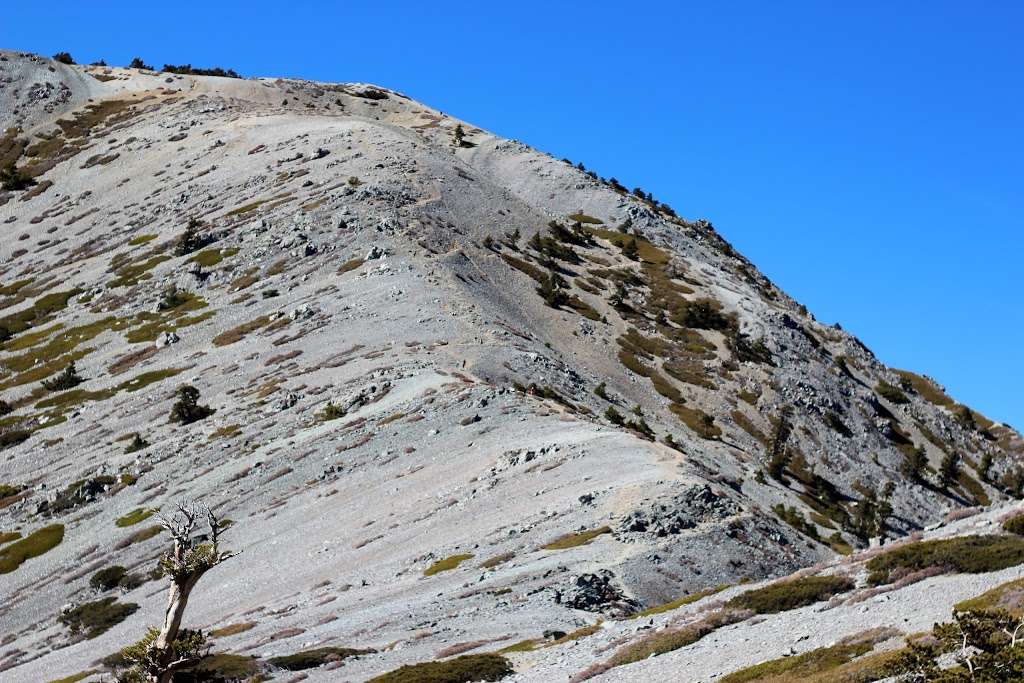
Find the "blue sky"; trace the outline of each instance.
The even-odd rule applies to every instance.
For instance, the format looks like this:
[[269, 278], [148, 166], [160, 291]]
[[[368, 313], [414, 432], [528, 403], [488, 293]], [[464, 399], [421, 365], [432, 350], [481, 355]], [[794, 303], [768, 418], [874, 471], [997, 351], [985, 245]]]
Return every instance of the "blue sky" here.
[[1024, 283], [1024, 225], [1024, 40], [1024, 4], [1009, 2], [901, 2], [897, 3], [753, 2], [446, 2], [62, 2], [7, 3], [0, 21], [0, 46], [48, 54], [67, 49], [77, 60], [125, 64], [136, 54], [158, 67], [166, 62], [233, 68], [246, 75], [293, 76], [325, 80], [374, 82], [398, 90], [458, 117], [653, 192], [687, 218], [705, 217], [764, 272], [825, 322], [838, 322], [861, 338], [884, 362], [932, 375], [956, 397], [994, 418], [1024, 428]]

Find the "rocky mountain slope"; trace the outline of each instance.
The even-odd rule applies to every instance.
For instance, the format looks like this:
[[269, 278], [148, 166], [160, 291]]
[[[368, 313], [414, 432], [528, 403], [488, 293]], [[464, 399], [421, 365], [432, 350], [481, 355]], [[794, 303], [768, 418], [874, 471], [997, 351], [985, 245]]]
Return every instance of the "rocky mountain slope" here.
[[[6, 168], [0, 199], [0, 488], [0, 667], [4, 681], [42, 681], [91, 670], [162, 619], [164, 583], [150, 572], [167, 544], [154, 520], [181, 499], [200, 499], [232, 522], [224, 543], [241, 553], [205, 578], [189, 607], [189, 622], [215, 633], [215, 649], [237, 666], [327, 645], [374, 651], [304, 672], [312, 680], [364, 680], [407, 664], [508, 648], [516, 680], [567, 680], [608, 658], [602, 653], [644, 634], [633, 614], [689, 596], [709, 596], [650, 619], [655, 630], [768, 579], [808, 568], [859, 567], [871, 538], [902, 538], [968, 508], [1004, 505], [1022, 489], [1020, 435], [955, 402], [932, 379], [883, 366], [861, 342], [837, 327], [822, 325], [744, 259], [705, 221], [684, 219], [656, 199], [373, 85], [180, 75], [133, 69], [66, 65], [22, 53], [0, 52], [0, 168]], [[736, 642], [715, 652], [678, 652], [601, 672], [601, 680], [708, 679], [790, 648], [789, 640], [736, 655]], [[188, 425], [168, 419], [180, 385], [192, 385], [213, 413]], [[78, 605], [112, 622], [74, 632]], [[110, 567], [125, 568], [120, 588], [91, 579]], [[874, 626], [850, 606], [847, 634]], [[769, 622], [733, 622], [727, 630], [765, 629]], [[959, 588], [932, 610], [948, 613]]]

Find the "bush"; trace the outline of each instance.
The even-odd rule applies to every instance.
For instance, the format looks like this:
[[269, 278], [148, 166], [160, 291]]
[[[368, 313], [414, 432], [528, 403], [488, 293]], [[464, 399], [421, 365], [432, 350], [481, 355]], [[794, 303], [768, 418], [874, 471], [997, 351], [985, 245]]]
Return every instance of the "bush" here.
[[69, 65], [73, 65], [76, 63], [69, 52], [63, 51], [57, 53], [53, 55], [53, 60], [63, 64]]
[[302, 651], [289, 655], [274, 657], [268, 660], [271, 665], [290, 671], [298, 671], [317, 667], [332, 662], [340, 662], [348, 658], [376, 652], [371, 649], [364, 650], [358, 649], [335, 647], [323, 647], [320, 648]]
[[1019, 535], [1024, 535], [1024, 514], [1018, 514], [1004, 521], [1002, 525], [1003, 530], [1007, 531], [1007, 532]]
[[58, 620], [74, 633], [83, 635], [88, 639], [94, 638], [102, 634], [125, 619], [140, 608], [136, 603], [118, 603], [116, 597], [108, 597], [100, 600], [81, 604], [61, 615]]
[[472, 558], [473, 554], [457, 554], [435, 562], [424, 571], [424, 576], [432, 576], [439, 573], [455, 569], [463, 562]]
[[203, 224], [196, 218], [192, 216], [189, 220], [184, 230], [178, 238], [175, 247], [174, 252], [175, 256], [184, 256], [199, 250], [215, 241], [211, 236], [201, 235], [199, 231]]
[[65, 391], [74, 388], [85, 381], [77, 372], [76, 365], [73, 360], [60, 374], [50, 379], [42, 381], [42, 386], [49, 391]]
[[836, 594], [850, 590], [854, 587], [854, 582], [847, 576], [812, 576], [773, 584], [741, 594], [728, 601], [727, 606], [736, 608], [749, 609], [759, 614], [772, 614], [805, 606], [824, 600]]
[[0, 188], [7, 191], [20, 191], [34, 184], [34, 180], [25, 174], [12, 162], [0, 169]]
[[118, 565], [113, 565], [98, 571], [92, 575], [89, 582], [91, 587], [96, 590], [103, 591], [107, 591], [116, 588], [125, 577], [127, 573], [126, 567]]
[[172, 423], [190, 424], [201, 420], [213, 414], [216, 411], [208, 406], [202, 406], [197, 403], [200, 395], [197, 389], [189, 385], [181, 385], [177, 391], [178, 399], [172, 407], [170, 417]]
[[131, 61], [127, 68], [147, 70], [151, 71], [154, 70], [152, 66], [145, 63], [142, 59], [138, 57], [134, 57]]
[[872, 558], [866, 565], [872, 573], [868, 581], [876, 585], [888, 583], [902, 574], [933, 567], [964, 573], [984, 573], [1003, 569], [1024, 563], [1024, 538], [1000, 535], [981, 535], [929, 541], [922, 541], [903, 546]]
[[885, 381], [879, 381], [876, 387], [876, 392], [885, 399], [896, 404], [908, 404], [909, 400], [905, 393], [899, 388]]
[[505, 658], [496, 654], [477, 654], [460, 656], [449, 660], [429, 662], [403, 666], [398, 669], [370, 679], [367, 683], [468, 683], [478, 681], [498, 681], [514, 673], [510, 662]]
[[176, 65], [165, 64], [162, 69], [163, 72], [185, 75], [215, 76], [219, 77], [238, 78], [242, 78], [237, 72], [232, 69], [224, 69], [219, 67], [215, 67], [207, 69], [201, 68], [195, 68], [188, 64], [174, 66]]
[[31, 437], [32, 432], [22, 429], [7, 429], [0, 432], [0, 450], [15, 446], [25, 441]]

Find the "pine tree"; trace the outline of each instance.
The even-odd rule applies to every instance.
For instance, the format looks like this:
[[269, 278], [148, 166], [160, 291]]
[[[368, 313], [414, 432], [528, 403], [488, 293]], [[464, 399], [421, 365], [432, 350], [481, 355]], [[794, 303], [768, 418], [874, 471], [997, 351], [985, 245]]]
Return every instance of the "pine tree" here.
[[184, 425], [193, 423], [211, 415], [216, 411], [208, 406], [202, 406], [198, 404], [200, 394], [197, 388], [190, 385], [182, 385], [177, 390], [177, 401], [173, 404], [170, 415], [170, 421], [180, 423]]
[[175, 256], [183, 256], [194, 252], [200, 249], [208, 243], [208, 240], [203, 237], [199, 234], [199, 230], [202, 224], [197, 218], [191, 216], [185, 229], [178, 239], [175, 249]]
[[637, 260], [639, 253], [637, 243], [635, 238], [630, 238], [629, 240], [625, 241], [622, 247], [622, 254], [627, 258], [631, 260]]
[[85, 381], [82, 377], [78, 375], [75, 362], [72, 361], [63, 372], [51, 379], [42, 381], [42, 386], [49, 391], [65, 391], [71, 389]]
[[947, 453], [941, 462], [939, 472], [940, 485], [945, 489], [949, 489], [958, 479], [960, 472], [960, 456], [956, 453]]
[[919, 446], [906, 453], [900, 468], [901, 473], [909, 479], [915, 482], [921, 482], [923, 478], [923, 474], [927, 463], [927, 456], [923, 448]]
[[990, 481], [991, 471], [993, 463], [993, 457], [990, 452], [985, 452], [981, 458], [978, 467], [978, 473], [981, 480], [986, 483]]
[[554, 308], [559, 308], [567, 302], [568, 298], [562, 288], [564, 281], [556, 272], [551, 271], [546, 279], [542, 281], [537, 291], [544, 299], [547, 304]]

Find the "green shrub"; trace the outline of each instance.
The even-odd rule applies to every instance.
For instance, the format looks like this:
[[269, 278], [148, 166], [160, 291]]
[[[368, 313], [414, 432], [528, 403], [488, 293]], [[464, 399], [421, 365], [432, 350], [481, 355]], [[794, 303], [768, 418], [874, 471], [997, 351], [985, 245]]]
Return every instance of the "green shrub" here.
[[70, 53], [65, 51], [61, 51], [53, 55], [53, 60], [63, 64], [70, 65], [74, 65], [75, 62]]
[[49, 391], [65, 391], [74, 388], [85, 381], [82, 377], [78, 375], [75, 362], [73, 360], [61, 373], [50, 379], [41, 381], [42, 386]]
[[727, 606], [736, 608], [749, 609], [759, 614], [772, 614], [805, 606], [824, 600], [836, 594], [850, 590], [854, 587], [854, 583], [850, 578], [843, 576], [812, 576], [789, 581], [779, 582], [741, 594], [728, 601]]
[[125, 454], [129, 454], [143, 450], [149, 446], [149, 442], [142, 438], [140, 434], [135, 433], [131, 441], [125, 449]]
[[81, 634], [88, 639], [94, 638], [102, 634], [125, 619], [139, 609], [139, 605], [132, 603], [118, 603], [114, 596], [95, 601], [81, 604], [64, 613], [59, 617], [59, 621], [70, 629], [73, 633]]
[[30, 431], [22, 429], [8, 429], [0, 432], [0, 450], [15, 446], [29, 439], [32, 433]]
[[733, 610], [723, 610], [707, 615], [699, 621], [676, 628], [668, 628], [648, 633], [636, 640], [625, 645], [615, 652], [607, 664], [611, 667], [620, 666], [640, 661], [685, 647], [694, 643], [723, 626], [739, 621], [743, 615]]
[[275, 657], [268, 660], [271, 665], [290, 671], [298, 671], [318, 667], [324, 664], [343, 661], [348, 658], [376, 652], [370, 648], [369, 650], [335, 647], [323, 647], [297, 652], [290, 655]]
[[1007, 532], [1019, 535], [1024, 535], [1024, 514], [1018, 514], [1004, 521], [1002, 525], [1003, 530], [1007, 531]]
[[909, 400], [905, 393], [899, 388], [885, 381], [879, 381], [876, 387], [876, 392], [885, 399], [897, 404], [908, 404]]
[[983, 535], [916, 542], [894, 549], [873, 558], [867, 563], [867, 567], [872, 573], [868, 580], [875, 584], [884, 584], [894, 579], [893, 575], [935, 567], [962, 573], [984, 573], [1003, 569], [1024, 563], [1024, 538], [1001, 535]]
[[116, 588], [125, 577], [127, 573], [126, 567], [118, 565], [112, 565], [98, 571], [92, 575], [89, 582], [91, 587], [96, 590], [107, 591]]
[[877, 643], [893, 635], [891, 630], [877, 630], [844, 639], [835, 645], [812, 650], [799, 655], [771, 660], [736, 671], [720, 679], [718, 683], [827, 683], [867, 683], [887, 676], [880, 665], [885, 662], [873, 662], [874, 666], [862, 671], [855, 671], [844, 665], [870, 652]]
[[0, 574], [8, 573], [14, 571], [25, 561], [43, 554], [60, 544], [64, 536], [64, 526], [60, 524], [54, 524], [37, 530], [28, 536], [0, 549]]
[[6, 191], [19, 191], [25, 189], [31, 185], [35, 184], [34, 180], [19, 169], [12, 161], [0, 169], [0, 188]]
[[370, 679], [367, 683], [467, 683], [479, 681], [497, 681], [511, 675], [513, 671], [511, 664], [506, 658], [496, 654], [476, 654], [457, 657], [453, 659], [402, 666], [398, 669]]
[[145, 63], [142, 59], [138, 57], [134, 57], [129, 64], [127, 68], [147, 70], [152, 71], [154, 70], [152, 66]]
[[182, 385], [177, 390], [177, 400], [172, 407], [170, 417], [172, 423], [190, 424], [206, 418], [216, 411], [208, 406], [202, 406], [198, 404], [200, 395], [197, 389], [189, 385]]

